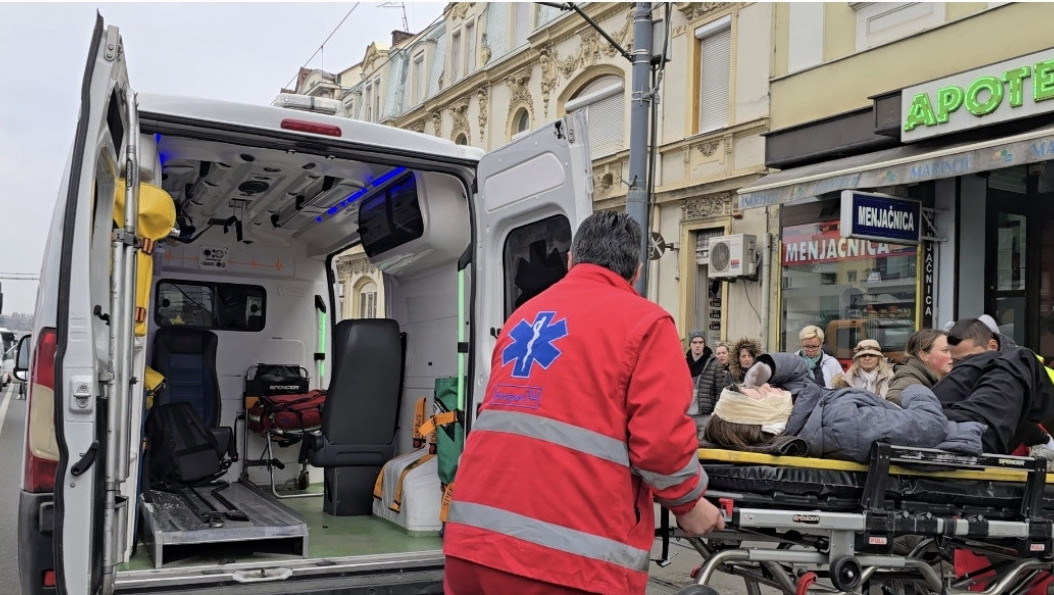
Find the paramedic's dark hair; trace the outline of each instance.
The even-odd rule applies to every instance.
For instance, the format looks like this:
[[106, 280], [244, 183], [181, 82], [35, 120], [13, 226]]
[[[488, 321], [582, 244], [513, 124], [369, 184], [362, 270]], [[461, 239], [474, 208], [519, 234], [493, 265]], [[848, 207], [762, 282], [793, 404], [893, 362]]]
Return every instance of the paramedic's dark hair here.
[[912, 334], [907, 341], [905, 348], [905, 356], [918, 357], [919, 353], [930, 350], [938, 337], [948, 335], [945, 331], [937, 329], [922, 329]]
[[601, 211], [588, 216], [581, 224], [574, 237], [571, 247], [573, 265], [587, 263], [602, 266], [615, 272], [628, 281], [632, 278], [640, 261], [642, 232], [640, 225], [625, 213]]
[[968, 318], [957, 321], [948, 331], [948, 343], [953, 346], [957, 345], [963, 341], [972, 341], [975, 345], [987, 348], [989, 340], [996, 338], [991, 329], [977, 318]]

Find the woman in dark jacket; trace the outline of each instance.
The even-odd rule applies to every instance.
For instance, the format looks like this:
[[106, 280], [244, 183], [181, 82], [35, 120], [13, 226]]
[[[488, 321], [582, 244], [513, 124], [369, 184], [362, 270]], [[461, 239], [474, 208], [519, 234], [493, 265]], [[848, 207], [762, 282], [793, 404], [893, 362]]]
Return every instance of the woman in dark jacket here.
[[694, 417], [700, 437], [707, 421], [712, 413], [721, 390], [729, 384], [728, 372], [729, 346], [725, 343], [718, 343], [714, 350], [714, 354], [707, 363], [701, 374], [697, 377], [694, 386], [694, 401], [697, 413]]
[[909, 386], [920, 384], [931, 389], [943, 377], [951, 371], [952, 361], [947, 341], [947, 332], [936, 329], [923, 329], [911, 334], [905, 347], [905, 356], [904, 363], [896, 369], [890, 383], [886, 398], [893, 403], [901, 405], [901, 392]]
[[730, 379], [728, 384], [743, 382], [745, 372], [754, 364], [756, 359], [762, 352], [760, 341], [753, 338], [744, 337], [739, 339], [732, 345], [728, 365], [728, 370]]

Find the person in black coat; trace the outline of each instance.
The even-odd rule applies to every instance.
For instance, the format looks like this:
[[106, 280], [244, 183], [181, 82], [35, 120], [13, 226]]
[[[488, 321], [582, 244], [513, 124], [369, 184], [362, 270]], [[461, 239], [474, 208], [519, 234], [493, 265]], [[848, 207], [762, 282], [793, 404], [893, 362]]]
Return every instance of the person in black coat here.
[[699, 330], [692, 330], [688, 336], [689, 348], [686, 352], [686, 361], [691, 373], [693, 381], [701, 374], [712, 355], [711, 349], [707, 346], [705, 337], [703, 331]]

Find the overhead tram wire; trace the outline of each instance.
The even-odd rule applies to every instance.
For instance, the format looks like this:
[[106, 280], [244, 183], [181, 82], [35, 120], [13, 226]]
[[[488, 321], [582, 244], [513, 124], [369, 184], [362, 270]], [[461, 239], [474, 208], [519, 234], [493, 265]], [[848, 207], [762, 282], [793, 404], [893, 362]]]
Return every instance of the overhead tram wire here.
[[[324, 51], [324, 46], [335, 34], [344, 23], [361, 3], [362, 2], [356, 2], [349, 10], [326, 38], [309, 58], [304, 63], [301, 68], [306, 67], [315, 56]], [[299, 75], [298, 71], [283, 87], [288, 87]]]

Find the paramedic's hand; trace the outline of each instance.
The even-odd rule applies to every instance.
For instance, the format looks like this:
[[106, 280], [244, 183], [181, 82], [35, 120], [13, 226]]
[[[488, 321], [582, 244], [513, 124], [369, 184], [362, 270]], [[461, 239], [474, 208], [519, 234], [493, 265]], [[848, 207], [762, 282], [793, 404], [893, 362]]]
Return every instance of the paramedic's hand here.
[[766, 383], [771, 379], [773, 372], [772, 368], [768, 364], [761, 362], [757, 362], [747, 370], [744, 379], [743, 386], [750, 387], [760, 387]]
[[692, 536], [699, 536], [715, 530], [719, 531], [725, 528], [724, 518], [720, 510], [704, 498], [700, 498], [697, 504], [688, 513], [676, 517], [678, 526], [686, 533]]

